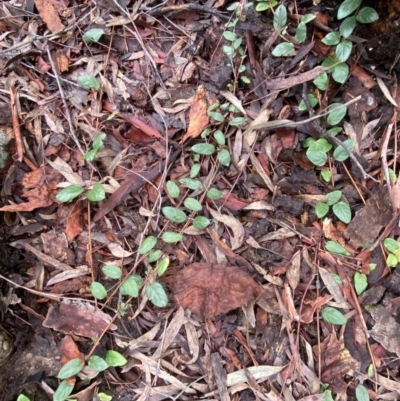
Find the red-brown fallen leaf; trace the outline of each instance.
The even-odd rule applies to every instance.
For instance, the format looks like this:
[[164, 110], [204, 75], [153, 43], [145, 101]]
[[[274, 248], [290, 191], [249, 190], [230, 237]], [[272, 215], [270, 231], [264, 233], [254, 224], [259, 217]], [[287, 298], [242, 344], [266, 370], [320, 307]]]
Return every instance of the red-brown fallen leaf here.
[[57, 186], [61, 179], [61, 175], [56, 171], [48, 167], [44, 169], [40, 168], [24, 175], [22, 182], [23, 187], [29, 190], [22, 195], [24, 197], [28, 199], [28, 202], [12, 205], [7, 205], [1, 208], [0, 211], [17, 212], [23, 212], [32, 211], [37, 208], [50, 206], [54, 202], [56, 201], [56, 195], [58, 191]]
[[69, 241], [71, 241], [78, 235], [83, 231], [82, 220], [82, 200], [78, 200], [75, 204], [70, 214], [67, 219], [66, 230], [66, 234]]
[[105, 329], [114, 330], [118, 328], [113, 324], [109, 325], [111, 321], [111, 317], [97, 308], [86, 302], [76, 301], [61, 303], [59, 307], [54, 305], [50, 307], [45, 320], [43, 326], [68, 334], [74, 334], [90, 338], [99, 336]]
[[46, 0], [35, 0], [35, 4], [39, 12], [39, 14], [42, 19], [46, 24], [52, 33], [57, 33], [63, 30], [65, 26], [61, 22], [60, 18], [53, 5], [50, 1]]
[[232, 211], [238, 211], [242, 209], [248, 205], [248, 203], [238, 198], [236, 194], [230, 193], [226, 193], [228, 194], [223, 194], [223, 196], [219, 199], [215, 200], [211, 200], [207, 198], [208, 203], [211, 205], [215, 204], [219, 206], [223, 205], [228, 209]]
[[194, 314], [200, 318], [212, 318], [219, 315], [240, 307], [255, 299], [262, 294], [263, 288], [241, 269], [237, 267], [224, 264], [194, 263], [180, 271], [174, 278], [174, 294], [179, 304], [186, 309], [190, 309]]
[[376, 85], [376, 83], [374, 79], [363, 69], [359, 66], [358, 66], [354, 60], [350, 59], [349, 62], [351, 70], [351, 74], [359, 79], [365, 87], [369, 89]]
[[209, 122], [209, 118], [207, 114], [207, 102], [205, 96], [205, 89], [201, 84], [198, 88], [189, 111], [189, 126], [187, 131], [182, 139], [182, 143], [186, 141], [189, 138], [195, 138], [199, 136]]
[[317, 345], [313, 347], [314, 355], [315, 353], [316, 358], [320, 349], [322, 358], [321, 359], [322, 370], [321, 381], [324, 383], [328, 383], [332, 386], [332, 390], [336, 393], [340, 393], [345, 394], [347, 387], [344, 377], [349, 371], [358, 369], [359, 364], [350, 354], [346, 348], [342, 340], [337, 340], [335, 332], [334, 332], [322, 342], [320, 347]]
[[61, 364], [63, 365], [69, 361], [73, 359], [79, 358], [80, 359], [84, 362], [84, 354], [80, 352], [74, 341], [71, 337], [67, 335], [61, 341], [60, 347], [61, 355]]

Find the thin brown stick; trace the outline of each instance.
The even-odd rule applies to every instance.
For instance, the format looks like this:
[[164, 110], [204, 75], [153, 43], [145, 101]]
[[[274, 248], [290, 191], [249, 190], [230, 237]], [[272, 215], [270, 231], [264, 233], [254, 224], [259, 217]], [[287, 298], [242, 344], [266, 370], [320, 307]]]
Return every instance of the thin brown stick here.
[[12, 87], [10, 91], [11, 103], [12, 117], [14, 137], [15, 138], [17, 158], [20, 163], [23, 159], [24, 148], [22, 138], [19, 121], [18, 118], [18, 113], [16, 101], [17, 93], [17, 89], [16, 87]]

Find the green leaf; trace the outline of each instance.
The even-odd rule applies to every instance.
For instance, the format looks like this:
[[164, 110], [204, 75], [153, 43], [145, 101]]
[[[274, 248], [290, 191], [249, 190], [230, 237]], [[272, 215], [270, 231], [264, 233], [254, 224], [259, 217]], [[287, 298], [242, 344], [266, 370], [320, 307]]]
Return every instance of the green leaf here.
[[96, 183], [95, 183], [92, 188], [87, 194], [87, 198], [92, 202], [97, 202], [101, 201], [105, 199], [105, 189], [103, 185], [104, 184]]
[[[315, 107], [318, 103], [318, 99], [312, 94], [308, 94], [307, 96], [312, 107]], [[304, 100], [301, 100], [300, 104], [299, 105], [299, 110], [302, 111], [307, 111], [307, 107], [306, 104]]]
[[377, 265], [376, 263], [369, 263], [369, 267], [370, 271], [372, 271], [376, 269]]
[[106, 138], [107, 135], [105, 133], [101, 132], [94, 140], [92, 146], [93, 149], [98, 150], [103, 146], [103, 143]]
[[156, 261], [162, 256], [163, 252], [160, 250], [154, 250], [150, 252], [148, 256], [148, 262], [151, 263], [155, 262]]
[[329, 211], [329, 206], [325, 203], [321, 202], [317, 202], [315, 208], [316, 214], [318, 218], [321, 218], [325, 216]]
[[351, 255], [350, 254], [343, 246], [338, 243], [334, 241], [328, 241], [325, 245], [326, 250], [327, 250], [330, 252], [347, 256]]
[[340, 6], [338, 10], [337, 17], [339, 20], [344, 18], [346, 17], [355, 11], [360, 5], [362, 1], [363, 0], [345, 0]]
[[100, 28], [95, 28], [88, 30], [82, 37], [83, 41], [87, 43], [94, 43], [99, 41], [101, 37], [104, 34], [104, 30]]
[[199, 163], [196, 163], [192, 165], [190, 172], [190, 178], [195, 178], [198, 174], [200, 170], [201, 166]]
[[155, 246], [157, 242], [157, 238], [154, 236], [147, 236], [142, 242], [139, 249], [139, 254], [144, 254], [150, 252]]
[[339, 285], [343, 284], [341, 279], [340, 276], [334, 273], [331, 273], [331, 275], [335, 282]]
[[338, 32], [330, 32], [321, 40], [323, 43], [330, 46], [339, 44], [340, 39], [340, 33]]
[[198, 216], [193, 219], [193, 226], [197, 229], [203, 229], [210, 225], [210, 223], [211, 223], [209, 219], [203, 216]]
[[375, 372], [374, 365], [371, 363], [368, 368], [368, 369], [367, 373], [368, 377], [373, 377], [375, 376]]
[[311, 14], [304, 14], [306, 15], [302, 16], [301, 21], [302, 23], [306, 24], [311, 21], [315, 19], [316, 17], [315, 15]]
[[277, 45], [272, 52], [272, 55], [276, 57], [284, 57], [294, 52], [294, 47], [293, 43], [288, 42], [284, 42]]
[[245, 65], [241, 65], [238, 69], [238, 72], [241, 73], [245, 71], [246, 71], [246, 66]]
[[[225, 117], [219, 112], [208, 112], [208, 115], [214, 119], [215, 121], [219, 122], [223, 122], [225, 119]], [[232, 54], [231, 56], [233, 57], [234, 55], [232, 52], [234, 53], [234, 49], [233, 48], [229, 48], [233, 50], [228, 54], [226, 55]], [[223, 48], [226, 48], [228, 46], [223, 46]]]
[[57, 389], [53, 395], [53, 401], [62, 401], [66, 400], [68, 396], [72, 393], [74, 386], [69, 384], [68, 384], [66, 380], [63, 380], [59, 385]]
[[339, 62], [343, 62], [347, 61], [350, 56], [352, 49], [352, 42], [348, 40], [344, 40], [344, 41], [338, 44], [336, 48], [335, 54], [337, 59]]
[[268, 10], [272, 7], [274, 7], [279, 3], [275, 0], [274, 0], [267, 1], [263, 1], [258, 3], [256, 7], [256, 11], [261, 12], [267, 10]]
[[109, 366], [113, 366], [115, 367], [120, 366], [124, 366], [127, 362], [126, 358], [123, 355], [116, 351], [112, 350], [108, 350], [106, 354], [105, 359]]
[[341, 199], [342, 193], [340, 190], [336, 190], [329, 193], [324, 196], [323, 201], [324, 202], [331, 206], [338, 202]]
[[397, 241], [391, 238], [386, 238], [383, 242], [383, 244], [387, 251], [391, 252], [392, 253], [396, 253], [400, 248], [400, 243]]
[[307, 148], [311, 146], [311, 144], [315, 142], [315, 139], [311, 137], [306, 138], [303, 142], [302, 146], [304, 147], [302, 148]]
[[164, 274], [167, 269], [169, 265], [170, 261], [169, 257], [164, 257], [158, 264], [157, 268], [157, 272], [158, 276], [160, 276]]
[[312, 143], [309, 147], [313, 150], [318, 150], [322, 151], [326, 153], [330, 151], [332, 149], [332, 145], [324, 138], [320, 138]]
[[85, 88], [99, 90], [100, 88], [100, 82], [96, 77], [89, 75], [82, 75], [78, 77], [77, 81], [79, 85]]
[[109, 366], [107, 362], [102, 358], [98, 356], [94, 355], [92, 356], [91, 356], [88, 362], [88, 366], [92, 369], [100, 372], [106, 370]]
[[83, 159], [89, 161], [93, 161], [95, 158], [98, 152], [98, 150], [97, 149], [93, 149], [89, 151], [85, 153], [84, 152]]
[[389, 267], [393, 267], [393, 268], [397, 267], [398, 262], [399, 263], [395, 255], [391, 254], [389, 254], [386, 260], [386, 265]]
[[328, 85], [328, 74], [325, 72], [324, 72], [321, 74], [313, 80], [314, 85], [319, 89], [322, 90], [326, 90]]
[[323, 393], [324, 395], [323, 401], [334, 401], [334, 399], [333, 399], [331, 390], [327, 390]]
[[335, 136], [341, 132], [342, 131], [342, 127], [334, 127], [327, 130], [327, 131], [331, 136]]
[[221, 150], [220, 150], [217, 156], [218, 161], [223, 165], [225, 166], [229, 166], [231, 161], [231, 157], [229, 152], [227, 149], [223, 149]]
[[17, 401], [30, 401], [30, 399], [24, 395], [22, 394], [18, 396]]
[[310, 150], [310, 148], [309, 148], [306, 153], [306, 154], [308, 158], [314, 165], [319, 166], [324, 166], [327, 160], [327, 155], [326, 153], [319, 150]]
[[392, 170], [394, 169], [388, 168], [389, 176], [391, 181], [394, 182], [398, 179], [397, 178], [396, 173]]
[[203, 139], [207, 137], [211, 131], [211, 129], [212, 128], [209, 127], [205, 128], [202, 132], [200, 136], [202, 137], [200, 138], [204, 138]]
[[245, 123], [247, 121], [246, 117], [236, 117], [232, 119], [231, 119], [228, 124], [231, 126], [238, 126]]
[[223, 146], [225, 145], [226, 139], [225, 141], [225, 136], [222, 131], [218, 130], [214, 132], [214, 137], [218, 144], [218, 145]]
[[366, 24], [367, 23], [371, 23], [379, 19], [379, 16], [377, 12], [373, 9], [369, 7], [363, 7], [359, 12], [356, 17], [356, 18], [358, 22]]
[[64, 203], [69, 202], [74, 199], [76, 198], [84, 192], [84, 187], [78, 184], [73, 184], [71, 185], [66, 187], [62, 189], [58, 192], [56, 196], [57, 200]]
[[236, 39], [233, 43], [234, 50], [235, 49], [237, 50], [240, 46], [242, 43], [242, 38], [240, 37]]
[[122, 276], [122, 272], [121, 268], [115, 265], [104, 265], [102, 268], [103, 273], [108, 277], [114, 279], [120, 279]]
[[329, 182], [331, 180], [332, 176], [332, 172], [327, 170], [323, 170], [325, 171], [321, 171], [321, 175], [322, 177], [325, 182]]
[[136, 298], [139, 294], [139, 290], [143, 283], [143, 279], [138, 275], [135, 274], [130, 276], [125, 280], [121, 286], [119, 292], [120, 290], [121, 295], [127, 295]]
[[349, 68], [347, 64], [345, 63], [339, 63], [334, 69], [332, 73], [332, 77], [336, 82], [340, 83], [344, 83], [346, 80], [349, 74]]
[[173, 232], [167, 232], [169, 231], [162, 233], [162, 240], [167, 243], [174, 243], [178, 242], [182, 240], [183, 236], [182, 234]]
[[294, 38], [297, 43], [302, 43], [306, 40], [307, 34], [307, 30], [306, 25], [304, 22], [300, 22], [296, 30], [295, 36]]
[[334, 103], [330, 105], [328, 109], [331, 110], [337, 109], [338, 107], [342, 106], [344, 107], [342, 107], [335, 111], [333, 111], [328, 115], [327, 119], [327, 123], [332, 126], [339, 124], [345, 116], [347, 112], [347, 106], [344, 106], [343, 105], [339, 103]]
[[194, 211], [200, 211], [202, 210], [202, 206], [201, 204], [198, 200], [189, 197], [184, 200], [184, 206], [188, 209]]
[[90, 289], [93, 296], [97, 299], [101, 300], [107, 297], [107, 292], [104, 286], [100, 283], [95, 281], [90, 285]]
[[273, 25], [275, 29], [279, 29], [284, 27], [286, 25], [287, 19], [287, 11], [285, 6], [283, 5], [281, 5], [276, 8], [273, 20]]
[[[338, 62], [334, 56], [329, 56], [325, 58], [321, 64], [324, 67], [333, 67]], [[326, 72], [331, 73], [332, 73], [334, 69], [335, 68], [331, 68]]]
[[216, 200], [220, 199], [223, 195], [222, 191], [219, 190], [215, 188], [211, 188], [207, 193], [207, 197], [211, 199]]
[[339, 202], [334, 205], [333, 205], [332, 209], [334, 213], [342, 222], [346, 224], [350, 223], [351, 219], [351, 211], [350, 207], [347, 203], [342, 201], [343, 202]]
[[353, 16], [345, 19], [341, 24], [339, 28], [340, 33], [344, 38], [348, 38], [353, 32], [356, 26], [357, 20], [356, 21], [356, 17]]
[[[333, 154], [334, 159], [340, 162], [344, 161], [345, 160], [349, 157], [349, 153], [347, 151], [344, 147], [345, 146], [339, 145], [335, 150]], [[346, 147], [351, 151], [354, 149], [355, 145], [355, 140], [351, 138], [343, 142]]]
[[169, 195], [173, 198], [177, 198], [180, 194], [180, 190], [178, 186], [175, 182], [171, 181], [168, 181], [166, 184], [166, 188]]
[[202, 155], [212, 155], [215, 151], [215, 147], [213, 144], [205, 143], [199, 143], [197, 144], [196, 144], [191, 147], [192, 151], [198, 153]]
[[187, 217], [185, 213], [181, 210], [177, 208], [168, 206], [162, 208], [162, 213], [163, 211], [164, 216], [173, 222], [178, 223], [182, 223], [186, 221]]
[[355, 390], [356, 396], [357, 401], [369, 401], [370, 399], [369, 394], [367, 390], [363, 385], [359, 384], [356, 388]]
[[98, 393], [97, 395], [99, 399], [99, 401], [112, 401], [112, 396], [110, 396], [105, 393], [101, 392], [102, 393]]
[[59, 379], [63, 380], [71, 377], [74, 376], [79, 373], [82, 369], [84, 365], [84, 363], [80, 358], [76, 358], [67, 362], [60, 370], [57, 376]]
[[356, 292], [359, 295], [363, 293], [366, 289], [368, 285], [367, 276], [364, 274], [357, 272], [354, 275], [354, 284]]
[[197, 190], [202, 184], [198, 179], [188, 178], [180, 178], [179, 181], [181, 183], [188, 188], [193, 190]]
[[322, 312], [322, 318], [327, 322], [332, 324], [343, 325], [347, 323], [347, 318], [338, 310], [334, 308], [330, 307], [325, 307]]
[[157, 282], [153, 282], [148, 285], [147, 286], [145, 291], [148, 298], [155, 306], [162, 307], [166, 307], [168, 304], [168, 298], [166, 293], [164, 289], [161, 284]]
[[250, 79], [246, 76], [241, 76], [240, 78], [242, 81], [243, 82], [246, 84], [250, 84], [251, 83]]
[[230, 31], [224, 31], [223, 34], [224, 38], [227, 40], [232, 42], [236, 40], [237, 39], [237, 35], [234, 32]]

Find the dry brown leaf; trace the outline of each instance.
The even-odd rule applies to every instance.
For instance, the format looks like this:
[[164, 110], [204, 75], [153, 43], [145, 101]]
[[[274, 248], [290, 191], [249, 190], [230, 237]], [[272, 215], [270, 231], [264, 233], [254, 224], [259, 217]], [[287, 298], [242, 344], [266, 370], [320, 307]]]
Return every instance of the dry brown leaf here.
[[238, 267], [221, 264], [196, 263], [187, 266], [174, 277], [174, 286], [173, 291], [178, 302], [184, 309], [190, 309], [197, 316], [201, 318], [211, 318], [240, 307], [257, 298], [262, 293], [263, 288], [254, 281], [251, 277]]
[[233, 217], [227, 215], [223, 215], [217, 211], [215, 211], [209, 208], [210, 213], [214, 219], [226, 225], [231, 229], [233, 233], [233, 237], [231, 237], [231, 246], [232, 250], [239, 248], [243, 242], [244, 238], [244, 230], [243, 226], [240, 221]]
[[68, 335], [61, 340], [60, 348], [61, 354], [61, 364], [63, 365], [69, 361], [73, 359], [78, 358], [82, 360], [83, 363], [84, 361], [84, 354], [80, 352], [77, 346], [72, 338]]
[[41, 168], [25, 174], [22, 182], [23, 188], [30, 189], [21, 196], [28, 199], [28, 202], [24, 203], [9, 205], [0, 208], [0, 211], [17, 212], [23, 212], [32, 211], [38, 208], [50, 206], [54, 202], [56, 201], [56, 195], [58, 191], [57, 186], [60, 181], [61, 177], [57, 171], [47, 168], [44, 169]]
[[294, 256], [293, 256], [287, 271], [286, 274], [289, 284], [293, 291], [294, 290], [295, 290], [299, 282], [300, 278], [301, 255], [300, 251], [299, 250]]
[[53, 5], [50, 1], [46, 0], [35, 0], [35, 4], [39, 12], [39, 14], [43, 21], [45, 22], [49, 29], [53, 34], [61, 31], [65, 28], [61, 21], [59, 16]]
[[86, 302], [74, 300], [75, 301], [65, 301], [61, 303], [59, 307], [55, 305], [50, 307], [45, 320], [43, 326], [68, 334], [74, 334], [89, 338], [93, 338], [102, 334], [105, 329], [116, 330], [117, 326], [113, 324], [109, 325], [111, 322], [111, 317], [94, 306], [93, 306]]
[[204, 129], [209, 123], [209, 118], [207, 114], [207, 103], [205, 95], [205, 89], [201, 84], [198, 88], [193, 100], [189, 113], [189, 126], [187, 131], [183, 137], [181, 142], [185, 142], [189, 138], [195, 138], [199, 136]]
[[83, 202], [82, 200], [78, 200], [73, 207], [71, 212], [67, 218], [66, 230], [66, 234], [69, 241], [71, 241], [78, 235], [83, 231], [82, 218], [82, 208]]
[[117, 243], [111, 243], [107, 245], [110, 251], [114, 257], [121, 258], [125, 258], [130, 256], [134, 253], [132, 252], [130, 252], [123, 249], [122, 246]]

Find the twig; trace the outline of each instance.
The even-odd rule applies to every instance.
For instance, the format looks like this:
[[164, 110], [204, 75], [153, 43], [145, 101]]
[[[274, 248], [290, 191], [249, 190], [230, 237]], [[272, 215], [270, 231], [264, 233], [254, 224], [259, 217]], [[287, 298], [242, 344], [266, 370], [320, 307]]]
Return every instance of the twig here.
[[[80, 152], [81, 152], [84, 156], [85, 152], [80, 143], [78, 139], [74, 130], [74, 126], [72, 120], [69, 110], [66, 98], [61, 83], [58, 72], [56, 68], [53, 60], [48, 45], [47, 50], [48, 57], [56, 79], [60, 94], [62, 100], [64, 105], [66, 117], [69, 125], [71, 135], [74, 141]], [[90, 166], [97, 172], [97, 168], [89, 161], [87, 161]]]
[[17, 157], [18, 161], [22, 162], [24, 150], [20, 126], [18, 118], [18, 113], [16, 101], [17, 91], [15, 87], [14, 86], [10, 88], [11, 105], [12, 115], [13, 129], [16, 147]]
[[387, 157], [388, 144], [393, 128], [393, 123], [390, 123], [387, 127], [387, 128], [384, 134], [382, 141], [381, 153], [382, 167], [383, 168], [387, 184], [389, 196], [390, 199], [392, 199], [391, 192], [391, 181], [388, 168]]
[[[313, 126], [321, 136], [332, 141], [338, 146], [342, 146], [346, 150], [349, 155], [350, 159], [354, 162], [359, 169], [363, 176], [364, 180], [369, 178], [376, 182], [380, 182], [365, 172], [365, 171], [353, 153], [346, 144], [344, 144], [341, 140], [330, 134], [320, 126], [313, 120], [311, 123]], [[302, 97], [306, 105], [310, 115], [310, 117], [315, 117], [315, 113], [309, 101], [307, 94], [307, 84], [304, 82], [303, 87]]]

